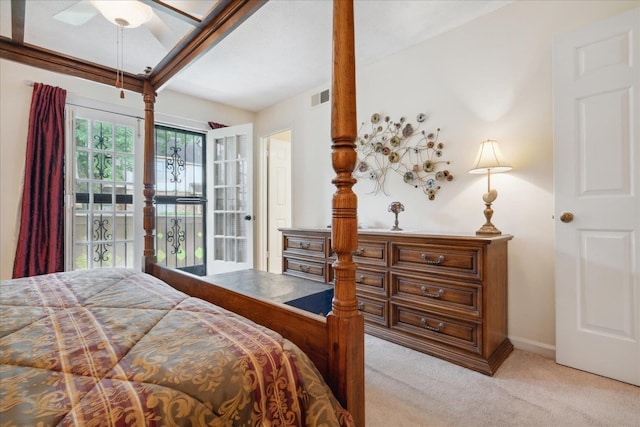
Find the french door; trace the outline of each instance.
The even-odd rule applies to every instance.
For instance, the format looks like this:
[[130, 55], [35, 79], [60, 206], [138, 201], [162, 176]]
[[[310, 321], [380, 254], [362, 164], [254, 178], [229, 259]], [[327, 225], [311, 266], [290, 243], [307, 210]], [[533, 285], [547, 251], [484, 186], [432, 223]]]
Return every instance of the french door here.
[[137, 118], [81, 107], [67, 107], [67, 153], [66, 172], [66, 270], [73, 270], [106, 267], [128, 267], [139, 268], [141, 248], [141, 197], [141, 186], [137, 185], [142, 179], [141, 168], [136, 168], [142, 157], [136, 148], [142, 140], [141, 123]]
[[213, 227], [213, 232], [208, 234], [211, 249], [208, 259], [208, 275], [253, 268], [253, 193], [252, 189], [253, 177], [252, 146], [253, 142], [252, 124], [238, 126], [222, 128], [209, 131], [208, 136], [210, 151], [208, 157], [212, 172], [209, 178], [209, 198], [213, 201], [209, 221]]
[[206, 186], [206, 134], [157, 125], [155, 129], [156, 167], [156, 238], [157, 258], [159, 263], [201, 276], [206, 274], [207, 246], [207, 232], [206, 215], [207, 211]]

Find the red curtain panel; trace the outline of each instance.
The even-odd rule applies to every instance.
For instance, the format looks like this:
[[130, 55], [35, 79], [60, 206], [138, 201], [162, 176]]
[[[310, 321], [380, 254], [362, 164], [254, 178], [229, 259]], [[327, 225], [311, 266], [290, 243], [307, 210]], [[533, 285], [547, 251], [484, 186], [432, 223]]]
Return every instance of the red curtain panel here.
[[66, 97], [66, 90], [35, 82], [32, 96], [26, 154], [26, 161], [19, 236], [14, 263], [13, 277], [18, 278], [56, 272], [64, 270], [64, 113]]

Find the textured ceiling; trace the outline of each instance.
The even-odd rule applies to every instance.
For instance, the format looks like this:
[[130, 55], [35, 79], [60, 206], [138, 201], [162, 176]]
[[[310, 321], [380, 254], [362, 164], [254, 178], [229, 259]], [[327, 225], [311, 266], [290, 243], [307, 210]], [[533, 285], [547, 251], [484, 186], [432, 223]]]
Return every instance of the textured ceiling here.
[[[174, 78], [168, 88], [198, 96], [206, 96], [217, 101], [254, 111], [258, 111], [277, 102], [330, 81], [332, 6], [330, 1], [293, 1], [271, 0], [203, 58]], [[498, 9], [510, 2], [493, 0], [485, 1], [368, 1], [355, 1], [356, 66], [364, 66]]]
[[[252, 111], [257, 111], [330, 80], [332, 7], [328, 0], [270, 0], [224, 40], [176, 76], [165, 88]], [[355, 23], [357, 66], [364, 66], [498, 9], [511, 1], [485, 0], [472, 1], [398, 0], [355, 0]], [[112, 67], [116, 65], [116, 28], [99, 14], [83, 25], [73, 26], [53, 19], [53, 15], [78, 2], [74, 1], [45, 1], [27, 0], [24, 42]], [[157, 64], [169, 52], [145, 26], [134, 29], [126, 29], [124, 35], [124, 70], [134, 73], [142, 73], [145, 67]], [[190, 27], [185, 23], [161, 12], [156, 13], [169, 28], [169, 44], [177, 43]], [[10, 1], [0, 0], [0, 35], [11, 37]], [[215, 1], [175, 1], [171, 4], [202, 15]]]

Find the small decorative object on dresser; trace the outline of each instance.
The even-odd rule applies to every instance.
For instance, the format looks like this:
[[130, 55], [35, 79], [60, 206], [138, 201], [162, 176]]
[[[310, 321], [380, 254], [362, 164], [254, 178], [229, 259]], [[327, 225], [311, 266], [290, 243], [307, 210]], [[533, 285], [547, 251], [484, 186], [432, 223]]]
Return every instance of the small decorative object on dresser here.
[[398, 215], [399, 213], [404, 211], [404, 207], [402, 203], [395, 201], [397, 202], [392, 202], [388, 207], [388, 211], [394, 213], [395, 217], [395, 219], [394, 226], [390, 229], [393, 231], [398, 231], [402, 230], [399, 226]]
[[[365, 331], [370, 334], [492, 376], [514, 347], [507, 336], [508, 318], [507, 243], [513, 236], [448, 235], [421, 233], [368, 231], [361, 229], [358, 233], [358, 246], [352, 257], [357, 266], [355, 279], [358, 307], [365, 317]], [[332, 284], [334, 275], [332, 267], [335, 257], [331, 249], [331, 231], [324, 229], [280, 229], [283, 234], [283, 273]]]

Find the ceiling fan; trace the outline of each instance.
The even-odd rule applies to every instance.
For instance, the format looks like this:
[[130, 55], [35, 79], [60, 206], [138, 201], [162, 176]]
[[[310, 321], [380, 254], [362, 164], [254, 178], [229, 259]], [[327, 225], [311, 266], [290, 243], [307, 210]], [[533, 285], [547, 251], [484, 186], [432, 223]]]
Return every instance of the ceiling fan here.
[[172, 30], [154, 11], [151, 7], [141, 2], [134, 0], [125, 1], [91, 0], [81, 0], [54, 15], [54, 19], [71, 25], [78, 26], [85, 24], [94, 17], [99, 14], [114, 24], [122, 28], [135, 28], [143, 24], [165, 48], [170, 49], [174, 46], [176, 39], [176, 35]]

